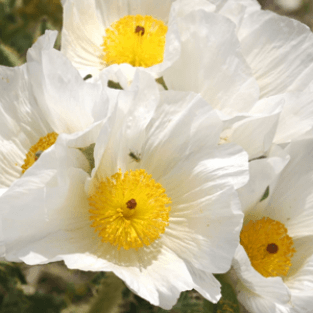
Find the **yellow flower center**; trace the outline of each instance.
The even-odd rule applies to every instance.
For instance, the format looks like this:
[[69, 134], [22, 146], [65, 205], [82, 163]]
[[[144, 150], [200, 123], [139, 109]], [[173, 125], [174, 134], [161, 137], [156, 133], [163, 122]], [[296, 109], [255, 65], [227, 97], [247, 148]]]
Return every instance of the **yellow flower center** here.
[[103, 59], [108, 66], [114, 64], [128, 63], [137, 67], [150, 67], [163, 61], [165, 42], [165, 38], [167, 31], [167, 26], [161, 21], [149, 16], [135, 15], [128, 15], [113, 23], [110, 28], [106, 28], [106, 34], [102, 45], [104, 54]]
[[36, 144], [31, 147], [26, 155], [26, 158], [24, 159], [24, 163], [21, 167], [22, 169], [22, 173], [23, 173], [34, 164], [35, 161], [37, 161], [43, 151], [47, 149], [54, 144], [58, 136], [58, 134], [54, 132], [50, 133], [49, 133], [45, 136], [40, 138]]
[[266, 217], [265, 217], [260, 220], [254, 221], [250, 221], [242, 229], [240, 237], [241, 243], [250, 259], [251, 263], [255, 270], [256, 270], [265, 277], [280, 276], [286, 276], [292, 264], [291, 262], [291, 258], [296, 251], [293, 247], [293, 242], [292, 237], [288, 236], [286, 227], [281, 223]]
[[157, 239], [165, 230], [169, 223], [169, 213], [171, 200], [167, 196], [164, 189], [161, 184], [157, 183], [142, 168], [134, 171], [126, 171], [123, 176], [121, 170], [105, 180], [99, 183], [95, 191], [89, 198], [89, 203], [92, 208], [89, 211], [91, 215], [90, 218], [93, 222], [91, 225], [103, 242], [107, 242], [115, 246], [117, 246], [118, 250], [122, 247], [126, 250], [133, 248], [137, 250], [144, 245], [149, 245]]

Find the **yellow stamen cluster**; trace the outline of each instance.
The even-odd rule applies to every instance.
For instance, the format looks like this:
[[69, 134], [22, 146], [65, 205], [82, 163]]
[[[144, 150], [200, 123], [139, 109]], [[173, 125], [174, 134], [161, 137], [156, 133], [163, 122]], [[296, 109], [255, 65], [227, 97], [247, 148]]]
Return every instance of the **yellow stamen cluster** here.
[[107, 66], [114, 64], [128, 63], [137, 67], [150, 67], [163, 61], [165, 42], [165, 38], [167, 31], [167, 26], [161, 21], [149, 16], [135, 15], [137, 16], [127, 15], [111, 25], [111, 27], [106, 29], [106, 34], [102, 45], [104, 54], [103, 55], [103, 59]]
[[292, 264], [291, 259], [293, 255], [296, 251], [293, 247], [293, 242], [292, 237], [288, 236], [286, 227], [281, 223], [266, 217], [265, 217], [260, 220], [254, 221], [250, 221], [242, 229], [240, 237], [240, 241], [250, 259], [252, 266], [261, 274], [265, 277], [280, 276], [286, 276]]
[[36, 144], [31, 147], [26, 155], [26, 158], [24, 159], [24, 163], [21, 167], [22, 169], [22, 173], [23, 173], [34, 164], [34, 163], [40, 156], [42, 152], [46, 150], [55, 143], [56, 140], [58, 136], [58, 134], [54, 132], [50, 133], [49, 133], [45, 136], [40, 138]]
[[166, 205], [172, 203], [165, 193], [165, 190], [161, 184], [157, 183], [142, 169], [126, 171], [123, 175], [121, 170], [105, 180], [99, 183], [94, 193], [88, 199], [91, 207], [90, 212], [91, 225], [102, 240], [115, 246], [119, 249], [122, 247], [126, 250], [133, 249], [137, 250], [144, 245], [149, 245], [163, 234], [169, 221], [169, 217], [170, 207]]

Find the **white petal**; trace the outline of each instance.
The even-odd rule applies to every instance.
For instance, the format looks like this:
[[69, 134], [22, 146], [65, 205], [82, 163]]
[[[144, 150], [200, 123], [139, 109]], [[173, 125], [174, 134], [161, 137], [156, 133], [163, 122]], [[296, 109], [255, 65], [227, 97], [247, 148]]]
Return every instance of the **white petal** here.
[[78, 69], [85, 69], [86, 73], [83, 74], [98, 72], [99, 69], [104, 67], [103, 61], [100, 59], [102, 53], [101, 44], [103, 43], [104, 29], [104, 25], [102, 25], [96, 11], [96, 5], [94, 0], [87, 1], [83, 0], [67, 0], [63, 5], [63, 12], [64, 16], [63, 20], [62, 41], [61, 45], [62, 51]]
[[[64, 173], [56, 170], [58, 155], [61, 151], [57, 151], [55, 145], [48, 151], [41, 155], [40, 159], [21, 179], [17, 180], [5, 194], [0, 198], [2, 211], [2, 217], [1, 221], [2, 225], [2, 241], [5, 247], [5, 255], [8, 260], [14, 261], [18, 261], [22, 260], [30, 264], [37, 264], [37, 259], [33, 260], [34, 253], [41, 255], [41, 262], [43, 262], [43, 258], [48, 262], [56, 259], [61, 260], [57, 256], [60, 251], [60, 246], [66, 247], [69, 252], [70, 240], [67, 246], [63, 237], [71, 235], [71, 229], [77, 227], [74, 222], [80, 219], [78, 207], [82, 207], [82, 203], [87, 203], [87, 198], [84, 192], [77, 193], [74, 199], [69, 192], [76, 189], [84, 190], [84, 184], [87, 174], [79, 169], [72, 170], [74, 176], [71, 180], [70, 185], [66, 175], [66, 167]], [[76, 150], [71, 152], [71, 164], [75, 166], [74, 159], [79, 157], [80, 152]], [[83, 160], [82, 154], [77, 160], [80, 165]], [[62, 233], [63, 239], [53, 240]], [[51, 165], [50, 169], [41, 168], [47, 164]], [[71, 208], [74, 212], [65, 209], [63, 208]]]
[[313, 35], [307, 26], [295, 20], [272, 13], [268, 11], [258, 11], [247, 16], [244, 21], [238, 34], [241, 44], [242, 52], [248, 63], [252, 69], [260, 87], [262, 97], [283, 93], [290, 91], [301, 91], [305, 89], [313, 79], [313, 54], [311, 48], [313, 44]]
[[207, 272], [198, 269], [194, 267], [187, 263], [188, 268], [191, 274], [193, 281], [195, 284], [194, 289], [198, 291], [201, 295], [211, 302], [215, 303], [219, 302], [218, 301], [221, 297], [221, 286], [218, 280], [211, 274]]
[[[248, 219], [250, 214], [256, 218], [257, 213], [256, 210], [255, 205], [259, 203], [266, 190], [266, 188], [272, 184], [274, 180], [278, 178], [279, 173], [281, 172], [288, 162], [290, 158], [288, 154], [282, 150], [279, 146], [273, 146], [270, 151], [269, 155], [265, 158], [261, 159], [257, 159], [249, 162], [249, 171], [250, 177], [248, 183], [238, 190], [238, 194], [242, 205], [242, 209], [245, 214], [245, 218]], [[272, 190], [270, 190], [270, 194], [272, 194]]]
[[[109, 102], [105, 91], [100, 84], [95, 84], [84, 81], [78, 72], [72, 65], [68, 59], [58, 51], [53, 49], [47, 50], [37, 50], [33, 47], [28, 55], [27, 61], [30, 77], [35, 95], [42, 110], [50, 124], [57, 133], [70, 133], [83, 130], [87, 127], [95, 120], [99, 120], [105, 117], [109, 106]], [[95, 116], [94, 112], [101, 113]]]
[[21, 167], [24, 162], [25, 156], [31, 146], [37, 142], [41, 136], [44, 136], [52, 130], [43, 116], [34, 99], [28, 81], [26, 70], [26, 65], [14, 68], [4, 67], [0, 67], [0, 87], [1, 91], [0, 96], [0, 142], [1, 146], [0, 151], [0, 158], [2, 161], [0, 165], [0, 187], [9, 187], [11, 183], [20, 177], [21, 173]]
[[290, 161], [281, 174], [269, 203], [263, 214], [281, 222], [287, 227], [289, 235], [293, 237], [305, 236], [313, 234], [312, 230], [313, 214], [312, 206], [313, 204], [313, 195], [312, 191], [313, 185], [313, 139], [294, 142], [293, 141], [287, 151], [290, 155]]
[[215, 0], [211, 0], [211, 2], [213, 2], [217, 4], [216, 13], [217, 13], [221, 14], [232, 20], [239, 28], [245, 16], [252, 13], [252, 12], [260, 10], [261, 7], [259, 3], [255, 0], [231, 0], [225, 1]]
[[[179, 256], [200, 270], [206, 271], [212, 273], [224, 273], [229, 269], [232, 259], [239, 242], [239, 233], [241, 229], [243, 215], [240, 209], [240, 204], [234, 190], [230, 189], [213, 194], [210, 188], [203, 188], [199, 185], [197, 189], [190, 188], [190, 192], [180, 199], [172, 198], [170, 218], [170, 223], [161, 239], [162, 243], [167, 246]], [[166, 194], [171, 195], [171, 190]]]
[[115, 110], [110, 118], [110, 122], [105, 125], [97, 140], [95, 150], [95, 156], [96, 168], [100, 166], [98, 174], [104, 177], [110, 176], [120, 169], [125, 170], [137, 165], [129, 155], [131, 151], [136, 154], [142, 154], [142, 146], [146, 136], [146, 126], [150, 121], [158, 104], [160, 95], [157, 85], [152, 76], [142, 70], [136, 71], [133, 83], [127, 92], [120, 92], [118, 98], [118, 103]]
[[313, 121], [313, 110], [312, 101], [313, 93], [309, 92], [303, 92], [301, 93], [288, 93], [277, 97], [284, 97], [285, 102], [284, 107], [280, 116], [278, 127], [275, 135], [274, 142], [277, 143], [286, 143], [298, 138], [312, 129]]
[[[243, 247], [239, 244], [233, 262], [233, 270], [228, 275], [232, 281], [235, 287], [239, 301], [247, 308], [249, 312], [257, 313], [272, 312], [288, 312], [288, 303], [290, 300], [290, 292], [280, 277], [273, 277], [265, 278], [252, 267], [249, 259]], [[281, 305], [282, 311], [278, 310]]]
[[294, 239], [294, 245], [296, 252], [292, 259], [292, 266], [289, 271], [287, 276], [284, 280], [286, 284], [289, 288], [292, 296], [291, 301], [293, 309], [292, 313], [310, 312], [313, 304], [312, 290], [313, 286], [313, 251], [312, 246], [313, 236], [308, 236], [297, 239]]
[[292, 301], [291, 299], [292, 310], [289, 312], [296, 313], [311, 313], [312, 311], [313, 303], [312, 290], [304, 290], [306, 291], [301, 290], [300, 292], [292, 291]]
[[178, 18], [181, 18], [193, 11], [204, 10], [202, 11], [209, 12], [214, 12], [216, 8], [217, 7], [210, 2], [205, 0], [195, 0], [191, 2], [187, 0], [176, 0], [173, 4], [171, 8], [171, 13], [170, 11], [171, 16]]
[[276, 101], [269, 98], [258, 102], [249, 113], [251, 116], [238, 122], [233, 125], [223, 133], [220, 135], [228, 142], [232, 142], [237, 144], [244, 148], [248, 152], [250, 160], [262, 156], [267, 153], [273, 141], [277, 127], [282, 107], [282, 99], [276, 99]]
[[142, 149], [143, 158], [142, 159], [142, 165], [150, 171], [156, 179], [168, 172], [177, 162], [200, 149], [211, 150], [218, 142], [221, 129], [221, 122], [216, 114], [204, 100], [198, 95], [190, 93], [183, 93], [171, 91], [161, 93], [161, 102], [157, 109], [156, 113], [147, 128], [146, 133], [146, 140]]
[[235, 33], [235, 25], [225, 18], [218, 15], [200, 10], [189, 14], [179, 20], [178, 23], [181, 35], [181, 52], [178, 60], [163, 73], [166, 85], [171, 89], [189, 91], [193, 91], [201, 94], [213, 107], [224, 111], [228, 114], [232, 114], [236, 112], [247, 112], [258, 98], [258, 86], [239, 50], [240, 46]]
[[120, 1], [112, 0], [103, 1], [99, 0], [95, 0], [96, 5], [96, 9], [99, 10], [100, 21], [105, 28], [107, 28], [114, 22], [127, 15], [149, 15], [153, 17], [162, 21], [167, 24], [169, 16], [169, 13], [173, 0], [166, 0], [162, 1], [162, 6], [158, 1], [152, 0], [118, 0]]

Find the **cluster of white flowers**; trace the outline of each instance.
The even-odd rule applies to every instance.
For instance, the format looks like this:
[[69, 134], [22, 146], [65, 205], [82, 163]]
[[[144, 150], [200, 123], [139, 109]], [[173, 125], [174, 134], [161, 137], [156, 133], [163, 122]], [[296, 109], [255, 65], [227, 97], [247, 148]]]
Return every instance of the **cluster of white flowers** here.
[[[306, 26], [297, 21], [262, 10], [256, 0], [130, 0], [63, 0], [64, 15], [61, 52], [53, 48], [57, 33], [49, 30], [27, 51], [27, 63], [17, 68], [0, 66], [0, 254], [5, 260], [33, 265], [63, 260], [68, 268], [89, 271], [113, 271], [134, 292], [156, 306], [169, 309], [174, 305], [182, 291], [194, 289], [211, 302], [217, 303], [221, 296], [220, 284], [213, 274], [225, 274], [225, 278], [234, 288], [243, 312], [262, 313], [297, 313], [312, 312], [313, 304], [313, 34]], [[122, 88], [111, 88], [114, 83]]]

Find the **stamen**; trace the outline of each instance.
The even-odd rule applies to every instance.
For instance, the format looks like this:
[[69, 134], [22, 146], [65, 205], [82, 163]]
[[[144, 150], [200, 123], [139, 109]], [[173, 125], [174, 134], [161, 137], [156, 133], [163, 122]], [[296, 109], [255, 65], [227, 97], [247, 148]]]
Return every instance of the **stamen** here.
[[42, 153], [55, 143], [56, 140], [58, 136], [58, 134], [53, 132], [54, 133], [49, 133], [45, 136], [40, 138], [36, 144], [32, 146], [26, 155], [26, 158], [24, 159], [24, 163], [21, 167], [22, 169], [22, 173], [23, 173], [29, 168], [38, 160]]
[[135, 15], [127, 15], [111, 25], [111, 27], [106, 29], [106, 35], [103, 39], [103, 54], [102, 58], [107, 66], [114, 64], [128, 63], [137, 67], [150, 67], [163, 61], [165, 43], [165, 39], [167, 31], [167, 26], [161, 21], [149, 16]]
[[90, 218], [93, 222], [91, 226], [94, 227], [96, 232], [102, 241], [127, 250], [131, 248], [137, 250], [145, 245], [149, 245], [160, 237], [169, 223], [169, 217], [170, 207], [168, 206], [171, 202], [161, 184], [155, 182], [142, 168], [138, 170], [126, 172], [122, 175], [121, 170], [110, 177], [108, 177], [97, 186], [96, 192], [89, 197], [90, 209]]
[[293, 255], [296, 251], [293, 247], [293, 239], [288, 235], [286, 227], [281, 223], [266, 217], [265, 217], [260, 220], [255, 221], [251, 221], [243, 227], [240, 237], [241, 243], [250, 259], [252, 266], [261, 274], [266, 277], [277, 276], [286, 276], [292, 264], [291, 259]]

